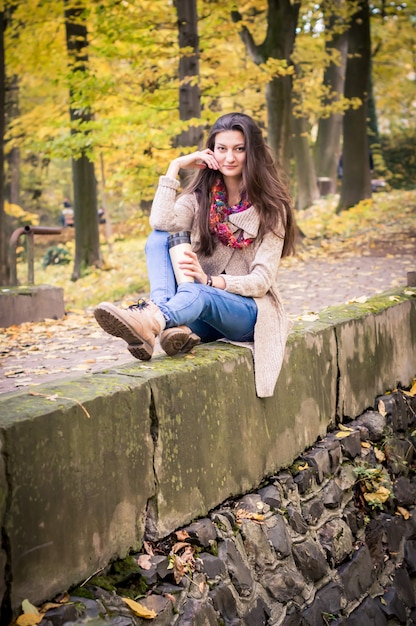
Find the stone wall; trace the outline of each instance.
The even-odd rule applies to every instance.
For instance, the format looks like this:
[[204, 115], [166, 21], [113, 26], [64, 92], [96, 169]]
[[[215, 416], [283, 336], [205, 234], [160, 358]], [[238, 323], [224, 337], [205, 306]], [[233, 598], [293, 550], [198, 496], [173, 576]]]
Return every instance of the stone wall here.
[[0, 398], [0, 519], [2, 527], [2, 548], [0, 552], [0, 594], [6, 614], [17, 613], [24, 597], [38, 603], [92, 575], [112, 561], [140, 548], [144, 539], [156, 541], [209, 512], [224, 501], [255, 489], [262, 480], [291, 465], [295, 459], [333, 428], [336, 422], [359, 415], [374, 403], [374, 398], [399, 384], [408, 386], [416, 370], [416, 301], [412, 296], [416, 290], [406, 289], [358, 304], [326, 310], [316, 321], [300, 320], [291, 333], [284, 363], [273, 398], [260, 399], [255, 396], [251, 351], [219, 342], [199, 347], [188, 357], [159, 357], [148, 363], [137, 363], [72, 380], [40, 386], [31, 391], [6, 395]]
[[64, 305], [64, 289], [45, 285], [30, 286], [10, 287], [0, 287], [0, 328], [6, 328], [15, 324], [20, 324], [26, 322], [34, 322], [43, 321], [46, 319], [58, 319], [63, 317], [65, 312]]
[[254, 491], [242, 497], [222, 504], [208, 515], [179, 530], [162, 542], [150, 544], [122, 564], [116, 563], [72, 593], [72, 600], [85, 610], [69, 605], [50, 618], [53, 626], [57, 617], [78, 618], [80, 624], [103, 613], [106, 619], [122, 619], [123, 626], [145, 623], [133, 615], [120, 597], [139, 594], [142, 607], [153, 612], [153, 626], [215, 626], [219, 624], [238, 626], [346, 626], [416, 624], [416, 491], [414, 433], [416, 422], [416, 399], [398, 391], [376, 400], [377, 410], [367, 411], [342, 430], [335, 430], [303, 454], [286, 470], [279, 472]]

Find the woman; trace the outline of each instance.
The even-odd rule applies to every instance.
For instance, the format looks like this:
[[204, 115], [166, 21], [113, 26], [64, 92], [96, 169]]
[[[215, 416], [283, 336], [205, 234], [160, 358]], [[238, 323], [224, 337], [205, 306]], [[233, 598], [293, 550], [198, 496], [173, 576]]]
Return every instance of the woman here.
[[[167, 355], [190, 351], [200, 340], [206, 342], [222, 338], [238, 342], [254, 342], [254, 359], [256, 390], [259, 397], [271, 397], [281, 367], [288, 330], [287, 319], [277, 290], [277, 275], [280, 259], [294, 251], [294, 223], [289, 194], [279, 178], [269, 149], [258, 126], [249, 116], [239, 113], [231, 113], [220, 117], [211, 129], [206, 149], [176, 158], [171, 163], [165, 176], [161, 177], [151, 210], [150, 221], [153, 230], [145, 246], [150, 284], [150, 301], [143, 301], [124, 310], [109, 303], [102, 303], [95, 310], [95, 317], [105, 331], [126, 341], [132, 356], [147, 361], [152, 357], [156, 336]], [[191, 231], [192, 250], [184, 254], [179, 264], [184, 273], [195, 280], [177, 286], [168, 250], [169, 232]], [[178, 176], [180, 169], [197, 169], [194, 179], [177, 198]]]

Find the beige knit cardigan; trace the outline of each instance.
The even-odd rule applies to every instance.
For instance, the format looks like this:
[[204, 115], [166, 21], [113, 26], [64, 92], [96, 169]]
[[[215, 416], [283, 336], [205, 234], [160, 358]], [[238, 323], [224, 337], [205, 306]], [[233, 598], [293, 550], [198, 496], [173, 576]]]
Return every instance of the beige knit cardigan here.
[[[254, 331], [254, 346], [253, 350], [256, 392], [259, 397], [272, 397], [282, 363], [288, 331], [288, 320], [277, 288], [277, 274], [283, 246], [283, 237], [270, 232], [261, 239], [257, 237], [259, 228], [259, 216], [254, 207], [229, 216], [230, 229], [238, 236], [242, 230], [245, 238], [254, 238], [253, 244], [243, 249], [234, 249], [221, 244], [217, 245], [212, 256], [197, 255], [205, 273], [216, 276], [222, 275], [228, 292], [254, 298], [258, 308], [258, 313]], [[188, 194], [177, 196], [179, 181], [162, 175], [153, 202], [150, 217], [150, 222], [153, 229], [172, 232], [187, 230], [191, 231], [191, 241], [194, 246], [199, 238], [196, 216], [199, 209], [195, 194]]]

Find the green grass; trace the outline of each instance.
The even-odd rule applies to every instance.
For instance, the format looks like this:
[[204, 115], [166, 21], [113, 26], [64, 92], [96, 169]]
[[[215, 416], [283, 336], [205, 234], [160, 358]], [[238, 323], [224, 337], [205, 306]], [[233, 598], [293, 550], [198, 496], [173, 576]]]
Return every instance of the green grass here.
[[[121, 239], [113, 242], [113, 252], [110, 254], [107, 243], [102, 243], [101, 249], [104, 262], [104, 269], [90, 268], [80, 280], [73, 282], [71, 276], [73, 269], [73, 263], [52, 265], [42, 268], [42, 262], [43, 256], [47, 248], [43, 244], [36, 249], [34, 275], [36, 285], [45, 284], [64, 288], [65, 310], [75, 310], [86, 309], [102, 301], [120, 301], [127, 298], [133, 301], [149, 290], [144, 250], [146, 238], [142, 236], [134, 239]], [[18, 278], [23, 285], [27, 279], [27, 264], [21, 261], [18, 265]], [[73, 253], [74, 241], [69, 241], [64, 245]]]

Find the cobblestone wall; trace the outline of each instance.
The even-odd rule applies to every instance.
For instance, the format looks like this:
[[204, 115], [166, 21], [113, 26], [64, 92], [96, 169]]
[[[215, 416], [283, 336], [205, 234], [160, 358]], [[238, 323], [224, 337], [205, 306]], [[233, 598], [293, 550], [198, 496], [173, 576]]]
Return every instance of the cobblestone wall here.
[[[383, 626], [397, 624], [416, 624], [415, 576], [416, 572], [416, 495], [414, 432], [416, 425], [416, 399], [400, 390], [376, 399], [374, 408], [320, 440], [290, 467], [279, 473], [255, 491], [237, 500], [224, 503], [207, 517], [196, 521], [159, 543], [145, 544], [142, 552], [112, 566], [74, 592], [71, 598], [84, 604], [55, 610], [61, 625], [63, 617], [79, 624], [105, 616], [106, 623], [128, 626], [141, 624], [195, 626], [259, 626], [264, 625], [307, 626]], [[148, 609], [151, 621], [135, 616], [122, 598], [128, 596], [138, 599], [138, 613]], [[55, 624], [53, 613], [47, 612], [49, 623]]]

